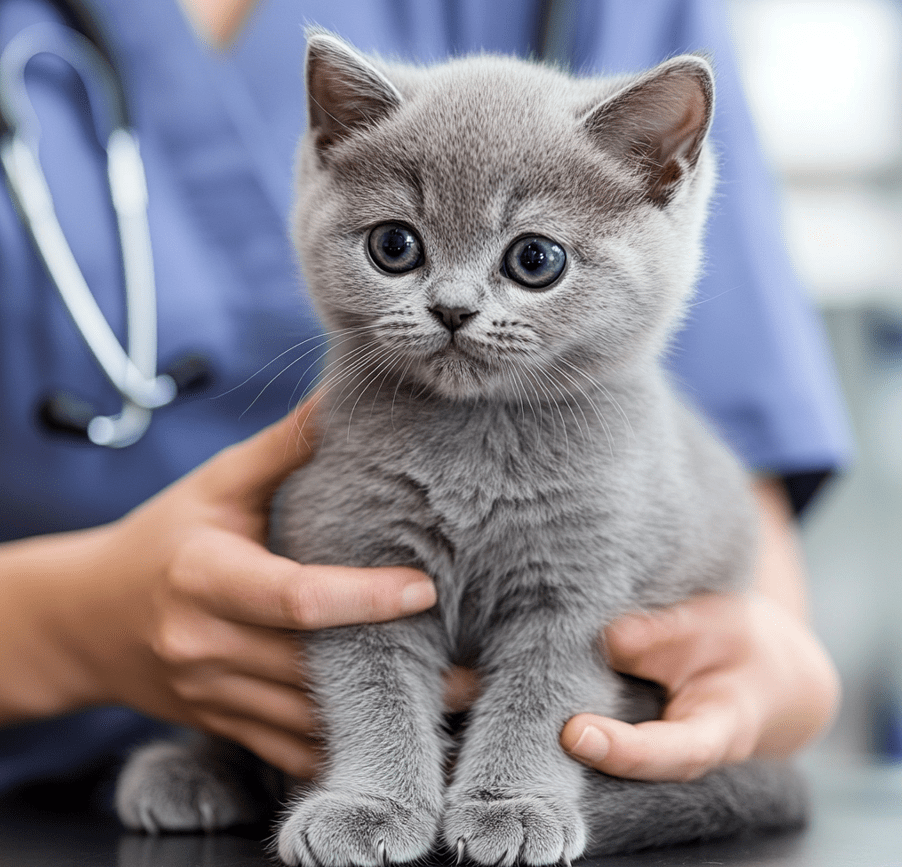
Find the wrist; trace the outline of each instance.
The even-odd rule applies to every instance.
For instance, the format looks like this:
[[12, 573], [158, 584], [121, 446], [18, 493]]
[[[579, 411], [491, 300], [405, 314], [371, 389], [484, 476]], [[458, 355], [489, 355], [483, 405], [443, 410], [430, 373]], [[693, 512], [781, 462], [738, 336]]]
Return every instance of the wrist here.
[[136, 574], [132, 558], [141, 554], [129, 541], [126, 521], [118, 521], [81, 532], [73, 565], [67, 572], [64, 583], [68, 598], [65, 605], [58, 607], [58, 648], [69, 661], [71, 679], [67, 682], [69, 703], [72, 708], [123, 703], [115, 685], [119, 681], [114, 672], [131, 658], [130, 648], [141, 624], [131, 619], [138, 612], [132, 593]]
[[810, 744], [829, 729], [838, 711], [841, 699], [841, 684], [837, 670], [829, 654], [809, 623], [800, 617], [797, 611], [788, 610], [779, 602], [763, 597], [757, 601], [768, 633], [764, 636], [773, 659], [761, 688], [774, 702], [775, 712], [768, 716], [759, 739], [756, 754], [763, 757], [784, 758]]
[[56, 715], [99, 703], [100, 693], [88, 659], [87, 647], [92, 630], [92, 600], [85, 598], [85, 588], [95, 581], [103, 559], [105, 528], [24, 539], [4, 545], [0, 554], [0, 609], [6, 612], [0, 642], [0, 724]]

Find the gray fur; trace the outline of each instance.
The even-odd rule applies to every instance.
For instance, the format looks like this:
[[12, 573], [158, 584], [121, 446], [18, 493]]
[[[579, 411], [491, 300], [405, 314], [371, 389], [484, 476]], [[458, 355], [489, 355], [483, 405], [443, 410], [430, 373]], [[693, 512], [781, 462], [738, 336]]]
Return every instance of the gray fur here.
[[117, 780], [115, 805], [119, 818], [128, 828], [156, 834], [160, 831], [208, 831], [253, 822], [275, 804], [282, 787], [278, 775], [245, 750], [225, 740], [192, 733], [180, 740], [155, 742], [140, 748], [133, 754]]
[[[687, 784], [637, 784], [592, 773], [562, 752], [557, 738], [568, 717], [585, 710], [636, 721], [651, 713], [607, 666], [596, 642], [603, 627], [627, 611], [669, 605], [700, 591], [741, 589], [749, 580], [756, 536], [745, 471], [673, 393], [659, 361], [693, 291], [714, 167], [705, 139], [714, 102], [710, 67], [701, 57], [681, 56], [633, 79], [574, 79], [554, 69], [502, 57], [472, 57], [427, 69], [364, 58], [329, 33], [311, 33], [307, 64], [311, 127], [300, 149], [295, 235], [312, 295], [334, 339], [325, 376], [324, 438], [314, 460], [285, 482], [273, 510], [272, 547], [302, 562], [417, 566], [434, 578], [440, 600], [433, 611], [392, 623], [326, 630], [308, 637], [306, 650], [329, 746], [329, 767], [321, 783], [298, 796], [278, 832], [281, 859], [308, 867], [404, 863], [442, 844], [480, 864], [553, 864], [577, 857], [798, 823], [805, 811], [790, 772], [749, 763]], [[547, 291], [526, 291], [500, 272], [505, 249], [524, 233], [547, 235], [565, 247], [569, 260], [563, 276]], [[483, 682], [447, 783], [441, 674], [451, 662], [477, 666]], [[402, 275], [381, 272], [367, 254], [368, 230], [390, 220], [415, 228], [426, 250], [423, 266]], [[437, 304], [476, 311], [452, 337], [428, 309]]]

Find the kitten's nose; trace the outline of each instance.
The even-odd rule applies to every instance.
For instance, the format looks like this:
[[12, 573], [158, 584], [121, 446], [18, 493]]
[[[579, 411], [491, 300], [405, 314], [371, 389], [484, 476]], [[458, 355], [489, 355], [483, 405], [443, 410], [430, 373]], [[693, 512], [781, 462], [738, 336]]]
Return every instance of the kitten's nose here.
[[478, 311], [468, 309], [460, 307], [449, 307], [442, 305], [436, 305], [428, 309], [452, 334], [459, 329], [467, 319], [475, 315]]

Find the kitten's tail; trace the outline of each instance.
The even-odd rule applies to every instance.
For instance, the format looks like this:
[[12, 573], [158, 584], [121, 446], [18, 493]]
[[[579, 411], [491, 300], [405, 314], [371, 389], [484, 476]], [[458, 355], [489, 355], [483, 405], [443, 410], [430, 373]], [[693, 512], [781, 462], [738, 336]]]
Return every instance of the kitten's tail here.
[[593, 773], [588, 788], [590, 839], [586, 854], [592, 856], [634, 851], [640, 849], [723, 837], [746, 831], [786, 830], [800, 827], [805, 823], [808, 810], [807, 790], [801, 777], [790, 765], [752, 761], [744, 764], [718, 769], [697, 780], [684, 783], [650, 783], [617, 779]]

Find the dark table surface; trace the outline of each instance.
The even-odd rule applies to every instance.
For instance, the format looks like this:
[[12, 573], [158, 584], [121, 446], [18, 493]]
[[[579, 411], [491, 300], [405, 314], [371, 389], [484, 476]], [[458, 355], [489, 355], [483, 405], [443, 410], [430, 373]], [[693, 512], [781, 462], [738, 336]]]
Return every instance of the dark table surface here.
[[[811, 826], [797, 833], [739, 839], [580, 862], [581, 867], [693, 867], [697, 865], [734, 867], [902, 867], [902, 768], [821, 769], [811, 775], [814, 809]], [[273, 867], [277, 862], [267, 856], [263, 842], [268, 830], [264, 828], [213, 835], [178, 835], [155, 838], [124, 832], [113, 817], [90, 811], [78, 798], [49, 803], [31, 793], [0, 798], [0, 867], [205, 867]]]

